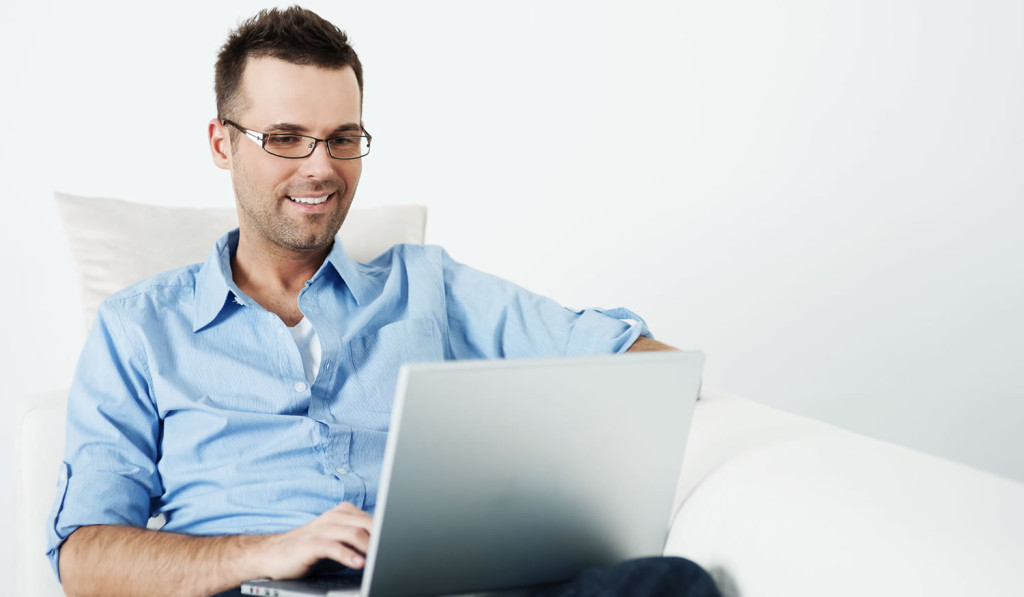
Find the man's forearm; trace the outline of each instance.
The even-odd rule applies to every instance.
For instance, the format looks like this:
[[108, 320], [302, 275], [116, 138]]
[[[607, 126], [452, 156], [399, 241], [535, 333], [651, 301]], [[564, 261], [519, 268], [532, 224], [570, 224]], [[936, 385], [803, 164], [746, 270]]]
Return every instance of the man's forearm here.
[[169, 595], [210, 595], [239, 586], [244, 581], [256, 578], [297, 578], [321, 559], [330, 559], [356, 569], [363, 567], [373, 521], [372, 516], [350, 503], [342, 503], [302, 526], [280, 534], [201, 537], [120, 526], [102, 525], [80, 527], [71, 534], [60, 549], [59, 566], [65, 592], [70, 596]]
[[122, 526], [98, 525], [78, 528], [61, 547], [59, 562], [62, 584], [66, 594], [71, 596], [166, 595], [209, 595], [235, 587], [259, 574], [253, 556], [262, 538], [258, 536], [199, 537]]

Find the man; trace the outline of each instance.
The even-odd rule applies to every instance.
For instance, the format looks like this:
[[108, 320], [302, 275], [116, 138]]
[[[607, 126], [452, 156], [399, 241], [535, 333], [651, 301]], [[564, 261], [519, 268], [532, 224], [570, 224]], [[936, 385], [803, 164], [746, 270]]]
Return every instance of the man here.
[[[645, 324], [627, 310], [571, 312], [544, 298], [457, 263], [436, 247], [399, 246], [367, 265], [352, 262], [334, 240], [352, 202], [371, 139], [362, 122], [362, 67], [342, 32], [313, 13], [297, 8], [261, 12], [230, 35], [216, 63], [217, 118], [208, 123], [209, 142], [214, 163], [232, 174], [240, 228], [222, 237], [205, 263], [164, 273], [117, 293], [104, 302], [83, 351], [69, 399], [65, 464], [48, 533], [51, 560], [67, 592], [73, 595], [205, 595], [233, 590], [248, 578], [296, 578], [324, 559], [361, 569], [367, 549], [397, 368], [408, 361], [601, 353], [670, 348], [647, 337]], [[167, 519], [161, 531], [144, 529], [147, 520], [157, 512]]]

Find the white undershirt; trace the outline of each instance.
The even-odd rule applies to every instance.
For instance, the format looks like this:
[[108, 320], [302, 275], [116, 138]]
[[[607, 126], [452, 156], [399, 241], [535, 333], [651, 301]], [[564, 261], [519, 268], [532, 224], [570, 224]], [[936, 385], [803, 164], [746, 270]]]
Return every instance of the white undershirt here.
[[308, 319], [304, 317], [299, 323], [288, 328], [297, 346], [302, 359], [306, 380], [311, 386], [316, 378], [322, 357], [321, 345], [317, 334]]

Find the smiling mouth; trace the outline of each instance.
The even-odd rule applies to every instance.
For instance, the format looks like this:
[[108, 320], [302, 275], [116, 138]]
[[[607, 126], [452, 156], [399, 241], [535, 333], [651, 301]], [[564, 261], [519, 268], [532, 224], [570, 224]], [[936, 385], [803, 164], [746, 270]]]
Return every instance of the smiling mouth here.
[[330, 193], [325, 195], [319, 196], [300, 197], [294, 196], [287, 196], [291, 201], [302, 204], [311, 205], [316, 205], [321, 204], [327, 201], [333, 193]]

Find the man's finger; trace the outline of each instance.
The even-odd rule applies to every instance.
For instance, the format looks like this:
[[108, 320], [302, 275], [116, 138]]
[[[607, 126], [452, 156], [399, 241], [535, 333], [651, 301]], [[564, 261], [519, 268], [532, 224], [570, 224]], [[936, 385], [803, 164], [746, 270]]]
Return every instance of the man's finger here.
[[361, 569], [365, 563], [365, 556], [343, 543], [327, 541], [322, 547], [323, 556], [354, 569]]
[[369, 547], [370, 535], [369, 530], [359, 526], [347, 524], [327, 522], [317, 529], [317, 536], [324, 539], [338, 543], [344, 544], [355, 549], [364, 555]]

